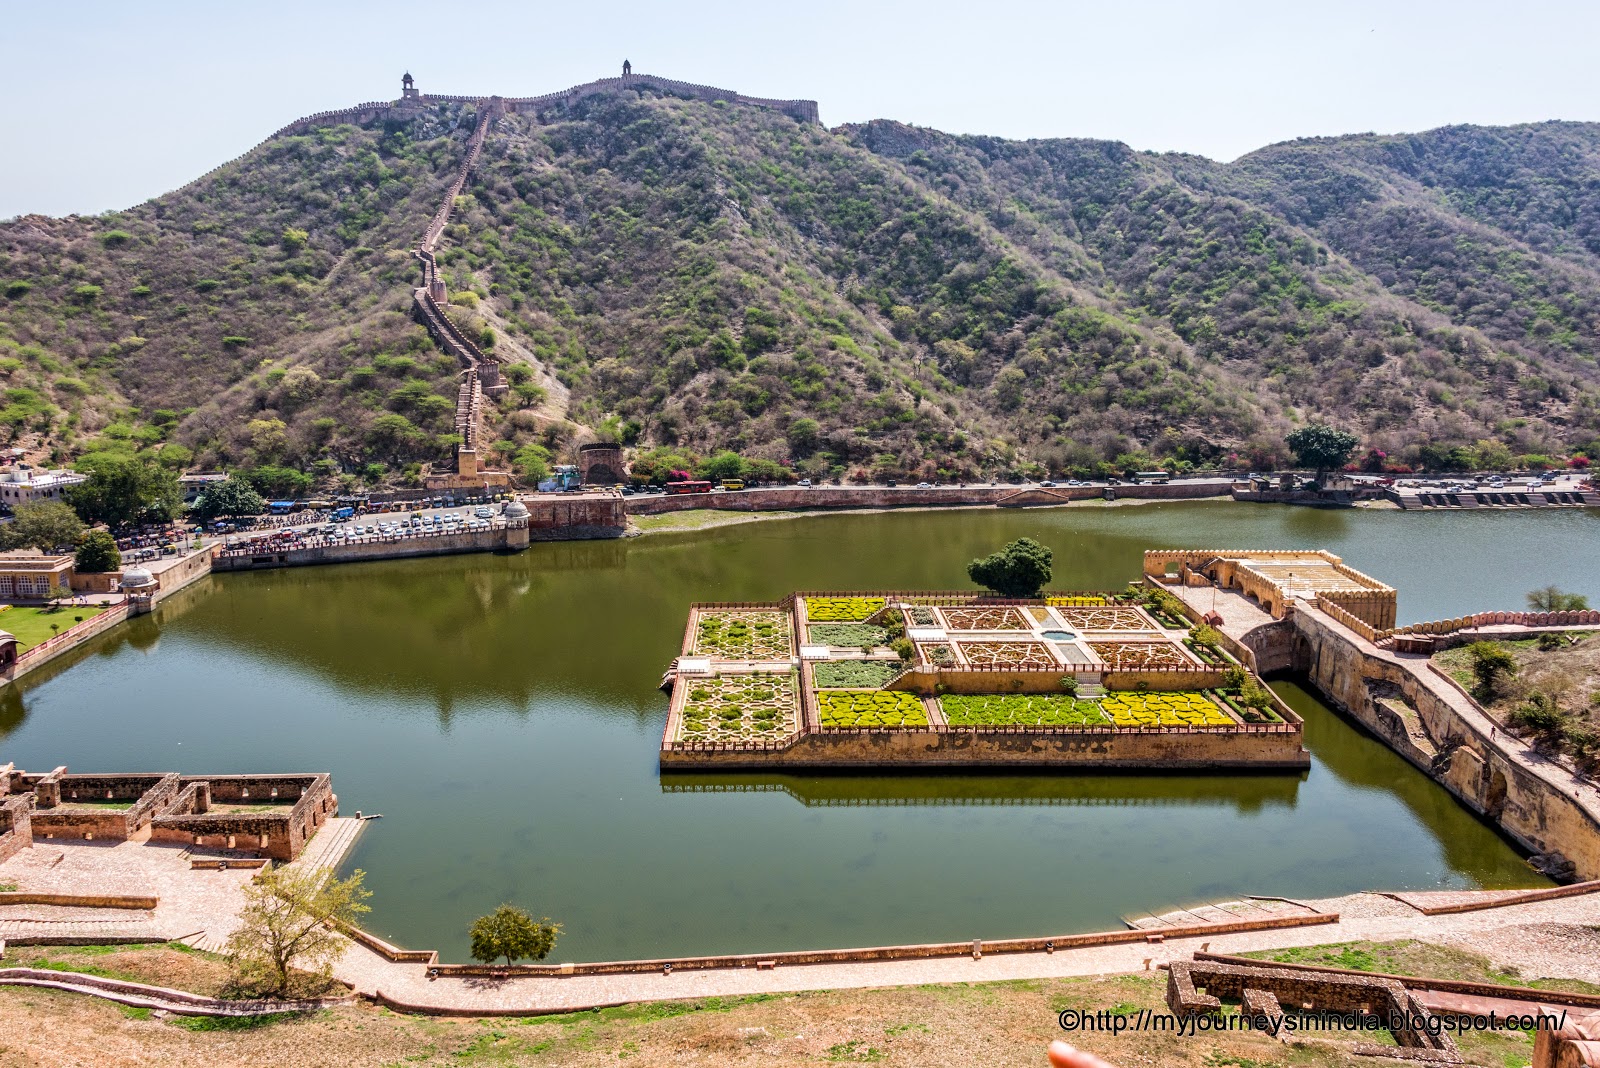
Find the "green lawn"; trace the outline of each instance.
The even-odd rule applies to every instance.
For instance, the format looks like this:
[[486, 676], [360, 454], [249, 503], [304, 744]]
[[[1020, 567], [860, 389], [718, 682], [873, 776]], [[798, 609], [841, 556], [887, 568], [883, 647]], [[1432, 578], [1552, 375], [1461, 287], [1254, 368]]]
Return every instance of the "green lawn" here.
[[76, 624], [76, 617], [80, 616], [86, 621], [104, 612], [105, 608], [101, 606], [78, 606], [68, 605], [57, 609], [20, 606], [13, 606], [0, 613], [0, 630], [10, 631], [19, 641], [19, 652], [25, 651], [53, 637], [57, 633], [50, 628], [54, 623], [62, 633]]

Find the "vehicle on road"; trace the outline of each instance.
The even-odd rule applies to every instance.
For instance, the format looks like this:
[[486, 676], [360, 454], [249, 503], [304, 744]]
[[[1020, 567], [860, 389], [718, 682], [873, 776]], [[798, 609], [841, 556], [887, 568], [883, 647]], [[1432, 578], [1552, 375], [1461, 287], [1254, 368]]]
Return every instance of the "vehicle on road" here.
[[708, 493], [712, 491], [712, 483], [708, 481], [696, 480], [690, 481], [670, 482], [665, 485], [665, 489], [668, 494], [674, 495]]
[[801, 479], [797, 484], [799, 488], [812, 488], [812, 481], [809, 479]]

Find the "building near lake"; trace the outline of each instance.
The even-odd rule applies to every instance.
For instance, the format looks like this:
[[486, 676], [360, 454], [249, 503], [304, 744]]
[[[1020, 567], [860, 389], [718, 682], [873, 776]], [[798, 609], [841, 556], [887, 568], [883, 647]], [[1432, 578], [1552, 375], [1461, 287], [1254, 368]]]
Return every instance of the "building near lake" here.
[[0, 503], [12, 509], [22, 505], [61, 499], [63, 491], [68, 487], [85, 482], [87, 476], [66, 469], [42, 470], [25, 463], [16, 463], [0, 469]]

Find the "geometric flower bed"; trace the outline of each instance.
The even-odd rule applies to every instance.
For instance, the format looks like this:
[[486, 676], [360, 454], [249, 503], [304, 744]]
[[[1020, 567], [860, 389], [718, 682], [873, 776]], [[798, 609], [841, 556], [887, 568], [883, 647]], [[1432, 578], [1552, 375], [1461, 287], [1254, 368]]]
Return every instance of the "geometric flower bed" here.
[[1058, 661], [1041, 642], [1029, 641], [1010, 642], [958, 642], [960, 651], [970, 665], [977, 667], [1012, 665], [1050, 667], [1060, 665]]
[[812, 622], [859, 622], [868, 618], [883, 608], [887, 602], [882, 598], [848, 597], [805, 597], [804, 601], [808, 620]]
[[1236, 726], [1235, 722], [1205, 694], [1197, 692], [1113, 692], [1101, 699], [1102, 708], [1115, 725], [1131, 727], [1172, 726]]
[[1193, 666], [1193, 662], [1184, 657], [1171, 642], [1090, 642], [1091, 649], [1109, 666], [1119, 668], [1164, 668]]
[[905, 609], [908, 624], [912, 626], [925, 627], [938, 627], [938, 620], [932, 608], [924, 606], [912, 606]]
[[1060, 608], [1059, 613], [1068, 625], [1087, 631], [1152, 631], [1152, 624], [1137, 609], [1125, 607], [1077, 608]]
[[707, 611], [700, 614], [695, 637], [694, 652], [724, 660], [781, 660], [791, 657], [789, 620], [787, 613], [772, 611]]
[[733, 675], [691, 680], [688, 697], [683, 707], [679, 733], [679, 740], [712, 741], [734, 741], [746, 739], [777, 739], [792, 733], [798, 729], [795, 675], [784, 675]]
[[870, 690], [833, 690], [817, 692], [820, 725], [824, 728], [863, 727], [907, 727], [928, 725], [926, 710], [921, 700], [912, 694], [898, 691]]
[[1060, 694], [958, 695], [946, 695], [940, 698], [940, 707], [949, 724], [959, 726], [1001, 725], [1102, 726], [1109, 722], [1097, 702]]
[[837, 688], [876, 689], [903, 671], [905, 666], [901, 661], [875, 660], [856, 660], [816, 663], [813, 669], [815, 685], [820, 688]]
[[953, 630], [1018, 630], [1027, 629], [1027, 624], [1021, 615], [1013, 609], [1005, 607], [977, 607], [973, 608], [942, 608], [947, 628]]
[[822, 624], [809, 627], [809, 636], [812, 643], [834, 647], [857, 648], [868, 646], [880, 646], [886, 642], [888, 633], [885, 628], [864, 624]]
[[1107, 598], [1103, 596], [1056, 596], [1046, 598], [1045, 604], [1055, 607], [1081, 607], [1102, 606], [1108, 604]]
[[954, 666], [956, 662], [952, 647], [947, 644], [932, 644], [921, 647], [921, 651], [932, 664], [940, 666]]

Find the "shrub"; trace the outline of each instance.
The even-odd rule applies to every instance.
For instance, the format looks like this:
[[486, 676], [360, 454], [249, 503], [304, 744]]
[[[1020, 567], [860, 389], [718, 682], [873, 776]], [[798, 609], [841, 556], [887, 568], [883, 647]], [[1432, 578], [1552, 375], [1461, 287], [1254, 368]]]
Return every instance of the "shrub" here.
[[903, 637], [893, 640], [891, 647], [903, 662], [909, 662], [915, 657], [915, 647], [909, 639]]
[[1528, 701], [1511, 712], [1506, 719], [1509, 725], [1547, 739], [1555, 740], [1560, 738], [1566, 717], [1561, 713], [1553, 698], [1543, 692], [1535, 692], [1529, 695]]
[[1235, 722], [1204, 694], [1192, 692], [1120, 692], [1106, 695], [1100, 704], [1116, 726], [1232, 726]]
[[813, 643], [843, 648], [850, 647], [874, 647], [882, 644], [888, 639], [888, 632], [882, 627], [863, 624], [825, 624], [810, 626], [809, 631], [810, 639]]
[[1467, 651], [1475, 681], [1473, 694], [1481, 700], [1492, 700], [1498, 695], [1502, 682], [1518, 673], [1518, 665], [1512, 653], [1500, 644], [1490, 641], [1479, 641], [1468, 645]]
[[524, 910], [507, 904], [499, 907], [495, 912], [474, 921], [469, 932], [471, 956], [478, 961], [487, 965], [503, 957], [508, 966], [516, 959], [543, 960], [552, 949], [562, 928], [546, 919], [536, 921]]
[[1197, 646], [1208, 649], [1215, 650], [1221, 646], [1221, 634], [1214, 628], [1204, 623], [1193, 627], [1189, 636], [1191, 641]]
[[1091, 700], [1080, 700], [1070, 695], [1042, 694], [1015, 694], [1011, 695], [945, 695], [940, 698], [940, 706], [948, 723], [955, 726], [1002, 725], [1102, 726], [1110, 723], [1098, 703]]
[[868, 619], [882, 609], [886, 603], [883, 598], [851, 597], [808, 597], [804, 599], [808, 619], [813, 622], [858, 622]]
[[926, 726], [928, 722], [925, 706], [915, 695], [897, 691], [869, 690], [832, 690], [818, 693], [819, 718], [822, 728], [860, 727], [899, 727]]
[[900, 665], [884, 660], [868, 660], [864, 661], [841, 661], [815, 664], [813, 675], [817, 688], [850, 688], [861, 689], [878, 688], [902, 671]]
[[1036, 596], [1051, 579], [1053, 553], [1050, 549], [1029, 538], [1022, 538], [1013, 541], [989, 556], [972, 560], [967, 567], [970, 579], [1002, 596], [1022, 598]]

